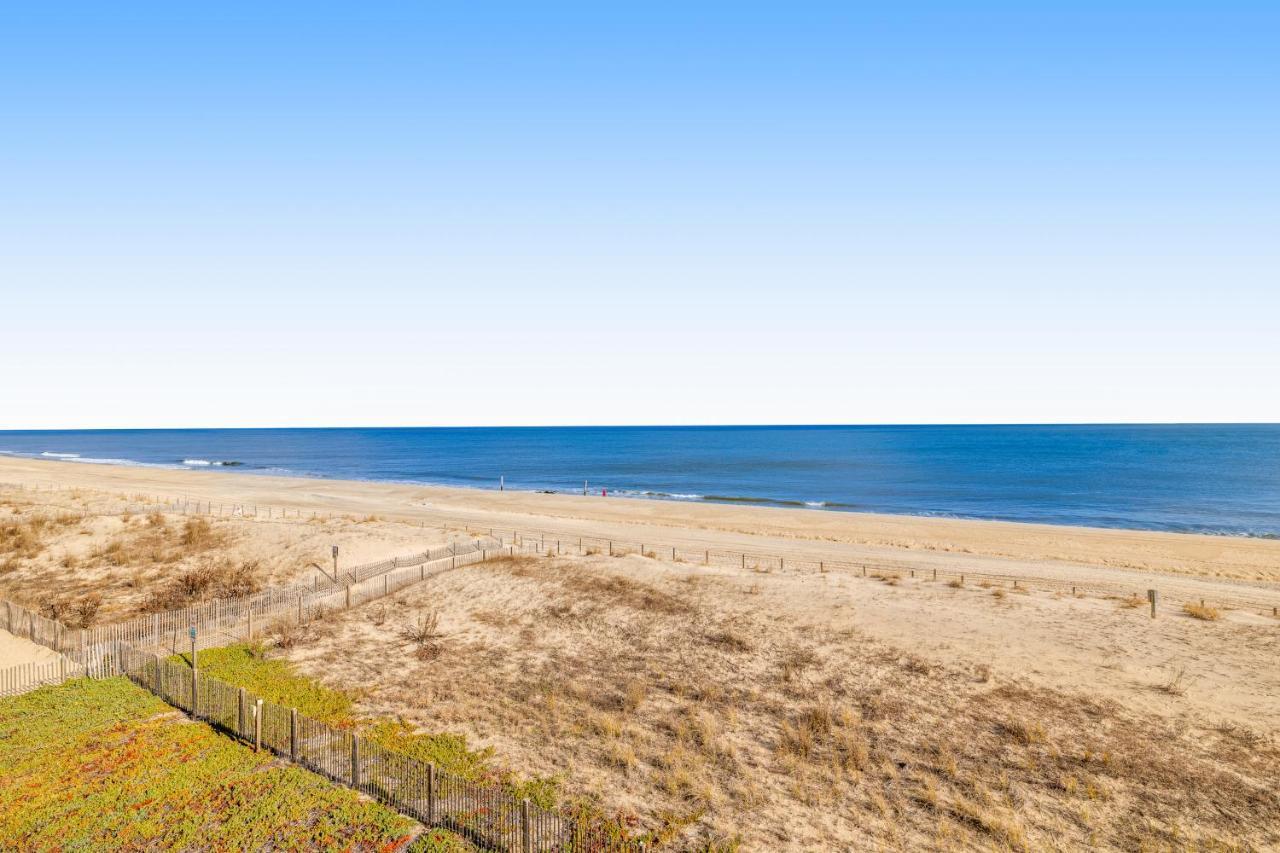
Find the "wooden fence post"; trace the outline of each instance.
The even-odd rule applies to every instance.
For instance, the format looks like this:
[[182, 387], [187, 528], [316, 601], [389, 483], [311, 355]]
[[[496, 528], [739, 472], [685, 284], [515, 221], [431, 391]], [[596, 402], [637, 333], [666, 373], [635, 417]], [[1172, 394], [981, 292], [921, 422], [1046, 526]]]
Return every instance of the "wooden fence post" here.
[[237, 704], [238, 708], [237, 715], [237, 736], [244, 739], [246, 732], [246, 688], [240, 687], [237, 692]]
[[191, 711], [193, 717], [198, 717], [198, 674], [197, 651], [197, 635], [196, 630], [193, 626], [190, 631], [191, 649], [191, 680], [192, 704]]
[[253, 616], [252, 605], [250, 604], [248, 608], [247, 642], [252, 643], [253, 639], [254, 631]]
[[260, 751], [261, 747], [261, 735], [263, 707], [263, 700], [259, 697], [254, 706], [254, 748], [255, 752]]
[[347, 584], [345, 587], [345, 609], [351, 609], [351, 585]]
[[358, 790], [360, 783], [359, 754], [359, 739], [356, 735], [352, 734], [351, 739], [351, 786]]
[[427, 825], [432, 827], [436, 822], [437, 779], [436, 772], [436, 767], [433, 763], [429, 763], [427, 779], [428, 784], [427, 793]]
[[530, 802], [528, 798], [523, 798], [521, 805], [522, 849], [526, 853], [532, 853], [533, 849], [532, 842], [530, 811]]
[[298, 712], [296, 708], [290, 708], [290, 759], [296, 762], [298, 758]]
[[1156, 618], [1158, 592], [1154, 589], [1148, 589], [1147, 594], [1150, 604], [1150, 614], [1152, 619]]

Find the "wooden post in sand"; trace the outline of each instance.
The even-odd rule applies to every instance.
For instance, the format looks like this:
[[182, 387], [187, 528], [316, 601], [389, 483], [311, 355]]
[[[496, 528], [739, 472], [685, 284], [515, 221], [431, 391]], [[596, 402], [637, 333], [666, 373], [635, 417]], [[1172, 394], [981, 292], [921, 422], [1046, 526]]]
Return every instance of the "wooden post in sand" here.
[[433, 762], [428, 765], [427, 786], [427, 825], [430, 826], [434, 825], [436, 821], [436, 768]]
[[350, 610], [351, 606], [351, 587], [348, 583], [345, 587], [345, 608]]
[[254, 706], [254, 748], [255, 752], [260, 751], [261, 747], [261, 737], [263, 700], [259, 697]]
[[246, 688], [240, 687], [237, 692], [237, 735], [241, 737], [245, 736], [246, 724]]
[[524, 798], [521, 804], [521, 819], [522, 841], [521, 849], [526, 853], [533, 853], [533, 849], [531, 831], [530, 806], [530, 799]]
[[1158, 593], [1155, 589], [1147, 589], [1147, 596], [1150, 603], [1150, 614], [1152, 619], [1156, 618], [1156, 614]]
[[191, 665], [192, 671], [191, 675], [192, 707], [191, 709], [193, 717], [198, 717], [198, 678], [197, 655], [197, 631], [194, 625], [190, 628], [191, 654]]

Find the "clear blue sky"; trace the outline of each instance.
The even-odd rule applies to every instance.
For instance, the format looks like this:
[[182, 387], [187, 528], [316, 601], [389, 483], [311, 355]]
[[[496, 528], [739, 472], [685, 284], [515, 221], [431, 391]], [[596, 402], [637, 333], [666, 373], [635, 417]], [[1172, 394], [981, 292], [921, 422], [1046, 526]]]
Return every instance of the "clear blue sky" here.
[[6, 4], [0, 18], [0, 428], [239, 425], [1280, 420], [1280, 3], [1085, 3], [426, 3]]

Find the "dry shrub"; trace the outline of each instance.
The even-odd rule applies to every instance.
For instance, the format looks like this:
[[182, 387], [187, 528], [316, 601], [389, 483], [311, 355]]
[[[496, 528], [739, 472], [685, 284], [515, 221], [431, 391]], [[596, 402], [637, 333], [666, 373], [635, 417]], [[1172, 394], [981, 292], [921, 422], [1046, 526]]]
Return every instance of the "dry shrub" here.
[[964, 587], [964, 581], [959, 578], [955, 578], [948, 582], [948, 586], [952, 588], [958, 589]]
[[207, 550], [223, 543], [223, 537], [217, 533], [207, 519], [197, 517], [187, 519], [181, 538], [181, 545], [190, 550]]
[[1119, 607], [1123, 609], [1136, 609], [1142, 606], [1142, 600], [1135, 594], [1120, 601]]
[[812, 650], [796, 646], [785, 653], [781, 662], [781, 680], [788, 682], [792, 681], [817, 662], [817, 658]]
[[629, 713], [635, 713], [648, 697], [648, 687], [644, 682], [633, 678], [625, 687], [620, 704], [623, 710]]
[[150, 596], [140, 609], [148, 613], [183, 608], [197, 602], [215, 598], [239, 598], [256, 592], [262, 587], [258, 578], [260, 567], [257, 561], [235, 562], [229, 560], [207, 562], [183, 571]]
[[416, 617], [413, 621], [406, 623], [401, 632], [403, 638], [416, 645], [422, 645], [437, 639], [441, 636], [438, 629], [439, 615], [439, 610], [431, 610]]
[[626, 577], [612, 575], [604, 577], [574, 573], [560, 579], [564, 586], [579, 593], [608, 600], [610, 604], [620, 605], [643, 611], [651, 611], [668, 615], [682, 615], [690, 613], [694, 610], [692, 605], [670, 594]]
[[1221, 618], [1221, 610], [1212, 606], [1207, 606], [1203, 604], [1185, 603], [1182, 609], [1184, 613], [1193, 618], [1205, 621], [1216, 621]]
[[305, 627], [294, 618], [285, 617], [275, 621], [267, 628], [266, 635], [275, 647], [282, 649], [291, 649], [305, 637]]
[[65, 617], [70, 613], [70, 602], [65, 600], [53, 599], [46, 599], [40, 603], [39, 608], [40, 615], [48, 619], [56, 621], [65, 621]]
[[720, 646], [732, 652], [746, 652], [752, 650], [752, 644], [742, 633], [731, 627], [724, 627], [706, 634], [706, 640], [711, 644]]
[[1043, 724], [1035, 720], [1030, 721], [1019, 719], [1003, 722], [1000, 727], [1005, 734], [1020, 744], [1026, 745], [1041, 744], [1047, 742], [1048, 736]]
[[79, 599], [73, 604], [71, 609], [74, 619], [74, 627], [88, 628], [94, 624], [102, 604], [102, 596], [96, 592]]
[[1158, 685], [1158, 689], [1170, 695], [1177, 696], [1183, 696], [1186, 692], [1185, 676], [1186, 677], [1185, 667], [1180, 667], [1172, 671], [1168, 679], [1163, 684]]
[[165, 517], [160, 511], [154, 511], [147, 516], [147, 522], [150, 527], [155, 528], [166, 528], [167, 522]]
[[442, 635], [438, 630], [439, 613], [436, 609], [419, 615], [412, 621], [405, 624], [401, 631], [401, 636], [412, 644], [414, 656], [423, 661], [431, 661], [437, 659], [443, 651], [443, 647], [440, 641]]
[[75, 600], [61, 599], [48, 599], [40, 603], [40, 614], [46, 618], [60, 622], [70, 628], [88, 628], [94, 624], [102, 604], [102, 596], [95, 592]]

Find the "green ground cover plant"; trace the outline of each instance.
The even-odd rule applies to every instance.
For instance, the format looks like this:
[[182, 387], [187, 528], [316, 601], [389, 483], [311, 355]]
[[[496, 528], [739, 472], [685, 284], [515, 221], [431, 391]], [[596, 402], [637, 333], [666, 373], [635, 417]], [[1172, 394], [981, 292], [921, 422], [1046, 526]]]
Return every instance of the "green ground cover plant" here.
[[302, 769], [282, 764], [267, 752], [256, 752], [181, 714], [126, 679], [77, 680], [0, 701], [0, 850], [88, 849], [250, 849], [388, 851], [461, 851], [469, 848], [442, 830], [423, 833], [414, 821]]

